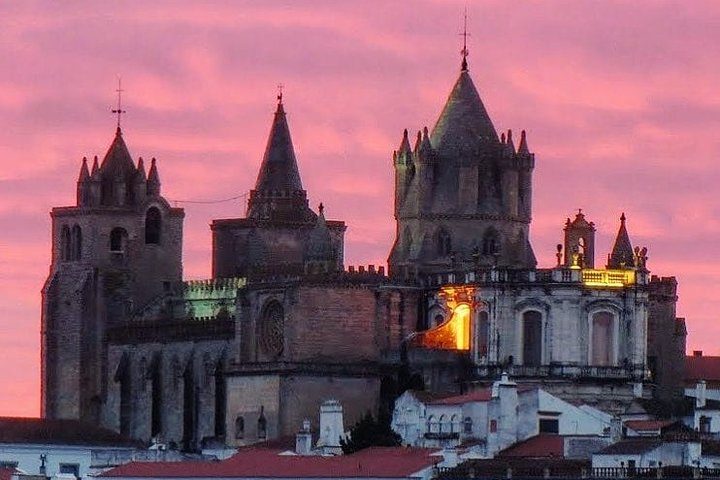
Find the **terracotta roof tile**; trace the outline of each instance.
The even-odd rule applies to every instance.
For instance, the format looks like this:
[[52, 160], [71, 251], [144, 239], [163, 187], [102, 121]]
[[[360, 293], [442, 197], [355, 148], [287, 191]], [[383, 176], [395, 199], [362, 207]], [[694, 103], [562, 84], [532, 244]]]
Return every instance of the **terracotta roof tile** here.
[[0, 443], [84, 445], [128, 447], [139, 447], [139, 443], [110, 430], [74, 420], [50, 419], [15, 417], [0, 417]]
[[694, 383], [700, 380], [704, 380], [709, 383], [711, 382], [715, 383], [720, 382], [720, 356], [687, 356], [685, 363], [685, 381]]
[[517, 443], [499, 452], [497, 457], [548, 458], [564, 458], [564, 439], [562, 436], [553, 434], [540, 434], [523, 441]]
[[624, 422], [624, 426], [636, 431], [652, 431], [659, 430], [677, 422], [671, 420], [632, 420]]
[[229, 459], [218, 462], [177, 462], [173, 463], [135, 462], [120, 466], [102, 474], [101, 477], [114, 477], [135, 478], [148, 477], [157, 478], [198, 477], [207, 478], [212, 477], [235, 478], [256, 477], [279, 478], [337, 478], [368, 477], [401, 478], [430, 467], [440, 461], [440, 457], [430, 455], [435, 451], [428, 449], [397, 447], [371, 447], [351, 455], [333, 456], [311, 456], [279, 455], [282, 451], [274, 449], [255, 448], [243, 449]]

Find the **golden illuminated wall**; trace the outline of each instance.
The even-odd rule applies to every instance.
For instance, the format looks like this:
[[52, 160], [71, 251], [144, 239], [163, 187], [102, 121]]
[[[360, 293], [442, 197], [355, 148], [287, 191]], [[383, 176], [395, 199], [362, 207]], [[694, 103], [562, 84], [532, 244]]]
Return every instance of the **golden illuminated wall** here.
[[434, 349], [457, 350], [469, 350], [471, 343], [471, 318], [474, 289], [467, 287], [460, 289], [452, 287], [443, 287], [440, 293], [441, 298], [445, 299], [447, 306], [451, 313], [448, 319], [438, 326], [418, 334], [413, 338], [411, 345]]

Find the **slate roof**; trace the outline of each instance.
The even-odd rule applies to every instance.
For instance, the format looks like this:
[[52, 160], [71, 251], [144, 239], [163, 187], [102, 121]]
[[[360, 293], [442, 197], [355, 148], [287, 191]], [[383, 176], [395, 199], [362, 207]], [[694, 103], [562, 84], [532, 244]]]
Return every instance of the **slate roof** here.
[[467, 70], [462, 70], [433, 129], [430, 138], [433, 148], [442, 153], [448, 150], [453, 151], [459, 149], [473, 150], [486, 143], [498, 144], [499, 140], [491, 119]]
[[608, 263], [608, 268], [633, 267], [635, 263], [633, 249], [626, 227], [626, 218], [623, 212], [620, 219], [621, 223]]
[[539, 434], [528, 439], [517, 443], [499, 452], [497, 457], [505, 458], [510, 457], [533, 458], [564, 458], [564, 439], [562, 436], [553, 434]]
[[13, 417], [0, 417], [0, 444], [43, 444], [114, 447], [140, 447], [139, 443], [110, 430], [74, 420]]
[[280, 101], [277, 106], [265, 151], [254, 190], [261, 191], [288, 191], [293, 192], [303, 190], [294, 150], [283, 105]]
[[136, 172], [136, 169], [131, 156], [123, 138], [121, 129], [118, 127], [116, 131], [116, 135], [100, 165], [99, 169], [104, 179], [113, 179], [129, 181], [132, 180]]
[[642, 454], [654, 450], [663, 444], [663, 440], [659, 439], [637, 438], [639, 439], [624, 439], [609, 446], [596, 453], [601, 455], [626, 454], [624, 455]]
[[282, 451], [264, 448], [252, 448], [242, 449], [231, 458], [217, 462], [175, 462], [171, 463], [151, 462], [134, 462], [120, 466], [103, 473], [100, 477], [140, 478], [144, 477], [157, 478], [193, 477], [210, 478], [216, 477], [231, 478], [351, 478], [355, 477], [374, 478], [403, 478], [429, 467], [440, 461], [440, 457], [430, 455], [436, 450], [429, 449], [398, 447], [371, 447], [350, 455], [332, 456], [310, 456], [282, 455]]

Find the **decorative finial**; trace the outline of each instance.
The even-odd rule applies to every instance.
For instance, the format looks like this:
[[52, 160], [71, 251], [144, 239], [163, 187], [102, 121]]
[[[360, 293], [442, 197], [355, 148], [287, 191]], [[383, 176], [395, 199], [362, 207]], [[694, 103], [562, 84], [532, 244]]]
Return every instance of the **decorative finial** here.
[[467, 6], [465, 6], [464, 15], [464, 25], [463, 32], [459, 35], [463, 35], [463, 47], [461, 51], [462, 58], [461, 71], [468, 71], [467, 56], [469, 55], [469, 51], [467, 45], [467, 37], [470, 35], [467, 31]]
[[127, 112], [122, 109], [121, 102], [121, 95], [124, 90], [122, 89], [121, 84], [121, 77], [118, 76], [118, 87], [116, 91], [118, 94], [118, 98], [117, 109], [113, 109], [110, 111], [114, 114], [117, 114], [117, 127], [119, 133], [121, 124], [121, 115]]
[[322, 202], [321, 202], [318, 207], [318, 210], [320, 215], [324, 215], [324, 206]]
[[283, 87], [285, 86], [281, 83], [277, 85], [278, 91], [277, 98], [279, 106], [280, 105], [282, 105], [283, 91]]
[[626, 217], [623, 211], [620, 218], [620, 219], [622, 223], [625, 223], [626, 219]]
[[582, 215], [582, 208], [578, 208], [578, 215]]

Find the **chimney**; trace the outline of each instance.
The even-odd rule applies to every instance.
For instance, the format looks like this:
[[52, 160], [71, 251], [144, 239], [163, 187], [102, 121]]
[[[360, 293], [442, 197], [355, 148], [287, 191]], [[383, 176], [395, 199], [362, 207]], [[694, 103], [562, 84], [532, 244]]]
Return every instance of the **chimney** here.
[[340, 439], [344, 437], [343, 409], [339, 401], [332, 399], [322, 403], [320, 407], [320, 426], [319, 439], [317, 444], [322, 450], [323, 454], [341, 454]]
[[695, 391], [695, 395], [696, 399], [695, 404], [696, 408], [704, 408], [706, 405], [706, 383], [704, 380], [700, 380], [696, 385]]
[[622, 422], [619, 416], [613, 416], [611, 420], [610, 429], [610, 435], [612, 442], [616, 442], [622, 439]]
[[302, 424], [301, 430], [296, 434], [296, 442], [295, 453], [298, 455], [310, 455], [312, 451], [312, 436], [310, 428], [310, 419], [305, 419]]
[[458, 452], [454, 446], [449, 446], [444, 448], [442, 452], [443, 457], [443, 461], [442, 468], [455, 468], [458, 464]]
[[702, 357], [703, 355], [703, 351], [701, 350], [694, 350], [693, 353], [692, 357]]

